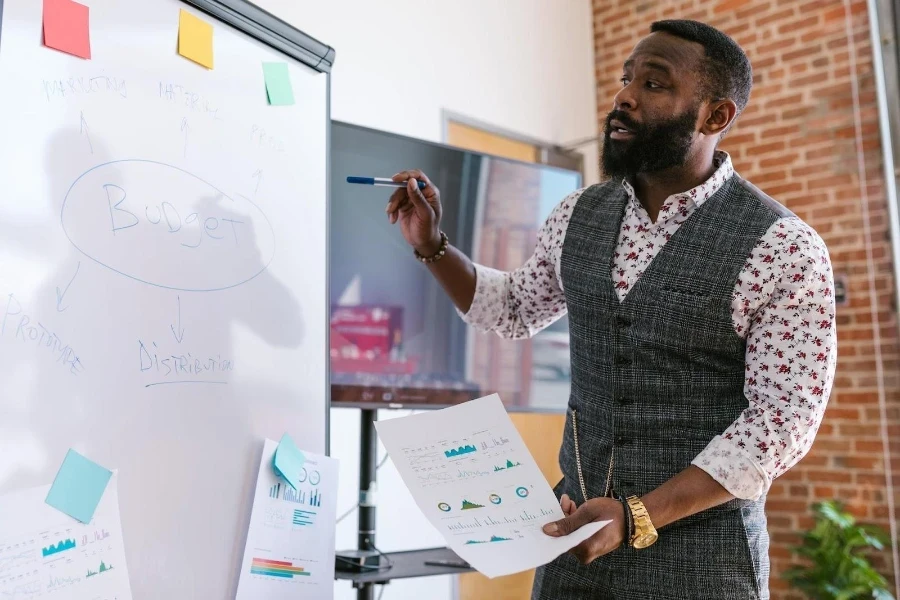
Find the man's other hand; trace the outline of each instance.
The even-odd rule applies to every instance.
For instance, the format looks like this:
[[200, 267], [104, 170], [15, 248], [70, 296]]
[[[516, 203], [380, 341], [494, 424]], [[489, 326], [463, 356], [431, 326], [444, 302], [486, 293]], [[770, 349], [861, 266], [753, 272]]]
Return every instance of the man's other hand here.
[[567, 516], [560, 520], [545, 525], [543, 531], [548, 535], [555, 537], [568, 535], [586, 524], [597, 521], [612, 521], [595, 534], [569, 551], [583, 564], [589, 564], [594, 560], [620, 547], [625, 539], [625, 521], [624, 508], [621, 502], [610, 498], [593, 498], [576, 508], [574, 503], [565, 494], [561, 499], [561, 507]]

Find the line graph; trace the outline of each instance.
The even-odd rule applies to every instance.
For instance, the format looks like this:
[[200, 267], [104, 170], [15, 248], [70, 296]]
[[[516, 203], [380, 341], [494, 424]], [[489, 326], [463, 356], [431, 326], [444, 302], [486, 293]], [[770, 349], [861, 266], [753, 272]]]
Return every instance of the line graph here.
[[71, 585], [82, 581], [82, 578], [78, 576], [58, 577], [51, 575], [48, 582], [47, 589], [52, 590]]
[[0, 577], [14, 570], [20, 569], [28, 565], [36, 560], [36, 553], [34, 548], [28, 548], [4, 555], [0, 553]]
[[434, 472], [426, 475], [418, 475], [418, 477], [421, 481], [429, 483], [434, 483], [450, 481], [453, 479], [453, 475], [449, 473], [445, 472]]
[[413, 468], [437, 461], [440, 457], [441, 453], [435, 451], [419, 455], [413, 454], [408, 456], [409, 466]]
[[42, 587], [40, 581], [36, 580], [18, 584], [4, 591], [0, 592], [0, 600], [32, 600], [40, 595]]

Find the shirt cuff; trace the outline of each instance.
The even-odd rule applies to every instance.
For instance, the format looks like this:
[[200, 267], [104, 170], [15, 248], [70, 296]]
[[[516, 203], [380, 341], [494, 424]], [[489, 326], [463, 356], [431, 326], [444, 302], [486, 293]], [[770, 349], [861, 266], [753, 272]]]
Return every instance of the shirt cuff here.
[[693, 465], [698, 467], [705, 471], [731, 494], [737, 498], [752, 500], [757, 500], [771, 488], [772, 480], [761, 466], [740, 448], [735, 445], [732, 441], [721, 436], [716, 436], [700, 454], [692, 461]]
[[476, 328], [486, 332], [494, 329], [498, 326], [507, 304], [510, 277], [508, 273], [475, 263], [476, 281], [475, 295], [468, 311], [464, 313], [457, 308], [457, 312], [464, 322]]

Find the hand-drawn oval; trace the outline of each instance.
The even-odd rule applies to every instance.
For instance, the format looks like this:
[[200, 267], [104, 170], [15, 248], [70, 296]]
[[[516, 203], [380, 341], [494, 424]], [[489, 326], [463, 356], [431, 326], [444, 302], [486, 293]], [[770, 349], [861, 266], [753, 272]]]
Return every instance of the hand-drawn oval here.
[[129, 159], [109, 162], [96, 166], [79, 176], [71, 185], [62, 204], [61, 215], [62, 228], [72, 244], [87, 257], [116, 273], [149, 285], [181, 291], [218, 291], [238, 286], [252, 280], [266, 270], [274, 255], [275, 242], [273, 226], [260, 208], [247, 197], [232, 198], [205, 180], [178, 167], [150, 160]]

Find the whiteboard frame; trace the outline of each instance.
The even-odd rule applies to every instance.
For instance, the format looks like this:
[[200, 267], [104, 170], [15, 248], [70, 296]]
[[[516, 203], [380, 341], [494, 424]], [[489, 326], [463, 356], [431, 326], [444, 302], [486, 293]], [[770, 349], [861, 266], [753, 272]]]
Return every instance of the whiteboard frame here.
[[[326, 167], [325, 218], [326, 222], [325, 237], [326, 248], [325, 257], [326, 282], [330, 280], [330, 254], [328, 250], [330, 241], [331, 203], [331, 69], [334, 63], [336, 53], [335, 49], [317, 40], [246, 0], [179, 0], [185, 4], [190, 5], [258, 41], [300, 62], [309, 68], [321, 73], [326, 77], [326, 126], [325, 163]], [[330, 364], [330, 286], [325, 284], [326, 314], [322, 317], [327, 320], [324, 351], [327, 365], [324, 379], [325, 417], [325, 455], [330, 456], [331, 373]], [[0, 52], [2, 47], [4, 0], [0, 0]]]

